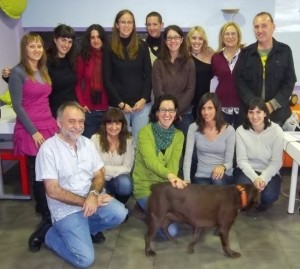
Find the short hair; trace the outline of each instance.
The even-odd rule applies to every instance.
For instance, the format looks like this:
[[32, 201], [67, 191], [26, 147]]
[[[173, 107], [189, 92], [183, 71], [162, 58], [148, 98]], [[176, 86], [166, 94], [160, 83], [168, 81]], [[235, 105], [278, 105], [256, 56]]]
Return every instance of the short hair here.
[[225, 45], [223, 41], [224, 35], [226, 30], [229, 26], [233, 26], [236, 30], [238, 35], [238, 40], [237, 47], [240, 48], [244, 47], [244, 44], [240, 43], [242, 42], [242, 33], [240, 27], [237, 23], [233, 22], [226, 22], [221, 28], [219, 32], [219, 44], [218, 51], [221, 51], [224, 47]]
[[252, 128], [252, 125], [248, 118], [248, 114], [249, 110], [253, 110], [257, 107], [260, 111], [261, 110], [266, 113], [266, 117], [264, 119], [264, 129], [265, 129], [271, 125], [270, 116], [270, 115], [269, 111], [265, 102], [262, 98], [258, 97], [254, 97], [256, 98], [251, 99], [249, 103], [245, 108], [244, 113], [244, 120], [245, 118], [243, 125], [244, 129], [250, 130], [248, 129]]
[[254, 21], [257, 17], [266, 15], [267, 16], [269, 17], [271, 22], [274, 23], [274, 21], [272, 15], [268, 12], [262, 11], [264, 12], [261, 12], [256, 15], [255, 16], [253, 20], [253, 24], [254, 22]]
[[161, 14], [155, 11], [150, 12], [148, 15], [147, 13], [146, 20], [146, 25], [147, 23], [147, 19], [150, 17], [157, 17], [160, 24], [163, 22]]
[[216, 114], [214, 119], [216, 122], [216, 128], [218, 132], [218, 134], [226, 123], [223, 115], [221, 102], [215, 93], [208, 92], [203, 95], [200, 100], [199, 103], [197, 110], [197, 114], [196, 123], [198, 126], [198, 131], [202, 134], [204, 133], [205, 123], [205, 121], [202, 116], [202, 109], [205, 104], [209, 101], [211, 101], [216, 111]]
[[65, 102], [58, 108], [57, 113], [57, 119], [61, 119], [62, 115], [66, 109], [66, 108], [70, 107], [75, 108], [79, 110], [83, 113], [83, 114], [85, 118], [85, 111], [84, 109], [78, 102], [74, 101], [68, 101], [66, 102]]
[[[179, 105], [178, 102], [177, 98], [173, 95], [169, 94], [164, 94], [160, 96], [156, 98], [155, 97], [154, 103], [151, 108], [151, 110], [149, 116], [149, 121], [155, 123], [153, 122], [157, 122], [158, 120], [156, 116], [156, 114], [158, 111], [162, 102], [165, 101], [172, 101], [176, 110], [178, 110]], [[174, 122], [178, 119], [177, 115], [174, 121]]]
[[119, 134], [119, 146], [117, 150], [118, 154], [121, 155], [125, 153], [126, 152], [127, 144], [127, 140], [130, 136], [127, 125], [127, 122], [123, 112], [118, 108], [110, 108], [104, 113], [101, 125], [99, 130], [98, 133], [100, 136], [100, 145], [101, 145], [104, 152], [109, 152], [109, 141], [108, 143], [107, 135], [106, 124], [112, 122], [119, 122], [123, 125]]

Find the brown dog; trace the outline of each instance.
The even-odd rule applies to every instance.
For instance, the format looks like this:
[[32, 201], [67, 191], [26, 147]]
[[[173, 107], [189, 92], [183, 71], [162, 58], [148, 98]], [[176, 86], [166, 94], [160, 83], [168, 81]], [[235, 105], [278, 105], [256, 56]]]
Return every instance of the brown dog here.
[[193, 236], [193, 240], [189, 245], [188, 250], [189, 254], [194, 252], [194, 246], [199, 240], [202, 228], [211, 227], [217, 227], [224, 252], [230, 257], [235, 258], [240, 257], [240, 253], [230, 250], [228, 237], [230, 229], [240, 209], [247, 207], [258, 201], [258, 190], [252, 185], [225, 185], [227, 186], [200, 185], [190, 184], [182, 190], [175, 188], [169, 183], [160, 183], [152, 186], [152, 193], [148, 201], [148, 231], [145, 236], [145, 254], [148, 256], [153, 256], [157, 254], [151, 249], [151, 241], [160, 227], [163, 231], [168, 239], [177, 241], [169, 235], [167, 227], [174, 222], [182, 222], [191, 225], [194, 231]]

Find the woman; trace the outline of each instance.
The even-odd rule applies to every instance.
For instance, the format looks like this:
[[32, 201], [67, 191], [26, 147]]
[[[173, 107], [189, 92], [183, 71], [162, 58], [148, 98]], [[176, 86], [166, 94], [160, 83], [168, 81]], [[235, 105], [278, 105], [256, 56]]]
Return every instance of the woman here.
[[155, 60], [153, 65], [152, 80], [154, 97], [158, 97], [163, 94], [173, 94], [180, 102], [180, 107], [176, 115], [181, 117], [181, 121], [176, 123], [176, 127], [182, 131], [186, 135], [189, 125], [194, 121], [192, 113], [191, 105], [195, 89], [196, 76], [195, 65], [189, 54], [184, 41], [184, 35], [182, 29], [175, 25], [169, 25], [165, 30], [163, 35], [164, 41], [162, 48], [161, 55]]
[[215, 91], [219, 98], [220, 99], [225, 120], [236, 128], [238, 124], [238, 116], [239, 112], [240, 100], [238, 93], [235, 86], [234, 78], [234, 74], [235, 66], [239, 56], [240, 50], [243, 46], [241, 43], [242, 37], [241, 31], [239, 25], [234, 22], [228, 22], [223, 25], [220, 30], [219, 35], [219, 45], [218, 52], [213, 55], [211, 65], [212, 63], [212, 70], [213, 74], [218, 82]]
[[[181, 189], [185, 187], [188, 184], [181, 179], [177, 175], [179, 168], [179, 162], [183, 146], [184, 137], [181, 131], [175, 128], [173, 124], [177, 117], [178, 102], [174, 96], [166, 94], [156, 98], [150, 113], [150, 123], [139, 131], [137, 149], [133, 173], [134, 187], [134, 196], [137, 201], [135, 208], [135, 211], [141, 215], [142, 211], [145, 214], [148, 198], [151, 193], [151, 185], [161, 182], [170, 182], [172, 186]], [[169, 225], [169, 233], [174, 236], [177, 232], [177, 228], [176, 225]]]
[[194, 62], [196, 70], [196, 84], [195, 91], [192, 103], [193, 109], [193, 115], [195, 120], [197, 116], [197, 109], [199, 102], [200, 98], [206, 93], [210, 91], [210, 80], [212, 79], [211, 60], [213, 52], [208, 46], [208, 41], [205, 30], [199, 26], [193, 26], [189, 31], [186, 37], [187, 47], [190, 54]]
[[130, 174], [133, 165], [134, 155], [134, 148], [132, 139], [128, 132], [126, 120], [123, 113], [117, 108], [110, 108], [103, 116], [103, 120], [99, 131], [90, 138], [94, 143], [104, 163], [106, 172], [105, 178], [106, 182], [105, 188], [109, 194], [113, 195], [116, 199], [125, 204], [129, 198], [132, 192], [132, 180]]
[[[232, 172], [235, 141], [235, 131], [233, 127], [225, 122], [223, 116], [220, 102], [215, 93], [206, 93], [201, 98], [198, 106], [196, 122], [190, 125], [187, 137], [183, 169], [185, 179], [190, 181], [192, 176], [194, 184], [206, 184], [219, 185], [230, 184], [232, 181]], [[195, 175], [190, 175], [192, 155], [195, 146], [198, 160], [197, 169]]]
[[104, 80], [110, 99], [110, 105], [118, 107], [124, 112], [128, 125], [131, 129], [134, 143], [136, 143], [138, 131], [148, 123], [148, 117], [151, 107], [150, 103], [151, 99], [151, 64], [149, 52], [147, 44], [138, 38], [136, 32], [136, 28], [134, 16], [130, 10], [121, 10], [115, 17], [114, 25], [112, 31], [112, 40], [110, 45], [105, 53], [104, 70]]
[[53, 33], [53, 37], [50, 42], [49, 46], [47, 50], [47, 64], [49, 75], [51, 79], [52, 83], [52, 91], [49, 97], [50, 106], [53, 117], [57, 118], [56, 117], [56, 113], [61, 104], [67, 101], [77, 101], [75, 90], [75, 86], [77, 81], [75, 69], [76, 67], [76, 59], [74, 42], [75, 38], [75, 33], [72, 27], [64, 24], [60, 24], [54, 29]]
[[103, 47], [106, 41], [105, 31], [101, 25], [93, 24], [86, 29], [82, 43], [81, 53], [77, 60], [77, 84], [75, 89], [78, 100], [81, 106], [83, 106], [86, 111], [85, 124], [85, 129], [83, 135], [89, 138], [96, 132], [100, 125], [103, 114], [108, 108], [108, 98], [106, 90], [104, 86], [102, 73], [103, 69]]
[[[12, 69], [9, 79], [9, 89], [12, 101], [13, 108], [17, 116], [13, 137], [14, 151], [16, 155], [27, 155], [29, 168], [30, 177], [33, 187], [33, 192], [36, 202], [36, 211], [42, 214], [47, 221], [49, 226], [49, 209], [48, 209], [43, 185], [35, 180], [35, 159], [39, 148], [46, 139], [54, 135], [57, 130], [57, 125], [55, 120], [52, 116], [49, 104], [49, 96], [51, 92], [51, 80], [46, 67], [46, 55], [42, 38], [37, 33], [29, 33], [24, 35], [21, 41], [21, 60], [19, 64]], [[35, 251], [40, 250], [33, 247], [29, 244], [30, 250]]]
[[261, 192], [260, 197], [260, 204], [256, 209], [263, 211], [267, 209], [267, 207], [278, 199], [280, 193], [281, 181], [281, 177], [279, 171], [282, 165], [283, 143], [283, 131], [278, 124], [270, 121], [269, 116], [269, 111], [265, 103], [262, 99], [258, 97], [251, 100], [245, 111], [245, 123], [236, 130], [236, 146], [237, 164], [238, 168], [235, 169], [235, 178], [237, 184], [243, 183], [248, 184], [253, 184]]

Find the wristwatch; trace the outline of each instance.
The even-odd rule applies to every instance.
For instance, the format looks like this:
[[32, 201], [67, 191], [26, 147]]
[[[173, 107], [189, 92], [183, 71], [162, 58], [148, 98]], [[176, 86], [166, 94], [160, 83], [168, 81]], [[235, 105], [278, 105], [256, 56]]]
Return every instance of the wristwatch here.
[[99, 192], [95, 190], [92, 190], [88, 193], [92, 193], [97, 196], [100, 196], [100, 193]]

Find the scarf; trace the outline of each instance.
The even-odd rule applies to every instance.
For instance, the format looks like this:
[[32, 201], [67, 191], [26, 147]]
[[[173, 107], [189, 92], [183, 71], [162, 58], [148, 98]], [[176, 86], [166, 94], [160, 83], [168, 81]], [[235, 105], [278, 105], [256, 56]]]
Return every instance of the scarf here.
[[167, 129], [162, 128], [157, 121], [156, 123], [152, 123], [152, 129], [154, 136], [156, 144], [156, 153], [158, 153], [163, 150], [164, 150], [171, 145], [172, 142], [175, 134], [175, 127], [172, 125]]
[[93, 72], [91, 78], [91, 85], [90, 83], [91, 89], [90, 87], [91, 93], [90, 91], [91, 99], [92, 103], [96, 105], [101, 103], [101, 96], [103, 87], [102, 72], [102, 51], [100, 50], [92, 49], [91, 57], [93, 64]]
[[160, 52], [160, 51], [162, 47], [163, 41], [162, 43], [163, 38], [161, 34], [160, 37], [156, 38], [154, 38], [149, 35], [146, 38], [146, 42], [152, 53], [157, 57], [159, 56]]

